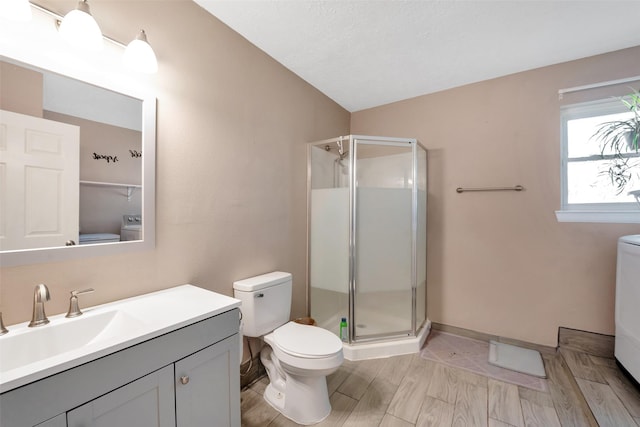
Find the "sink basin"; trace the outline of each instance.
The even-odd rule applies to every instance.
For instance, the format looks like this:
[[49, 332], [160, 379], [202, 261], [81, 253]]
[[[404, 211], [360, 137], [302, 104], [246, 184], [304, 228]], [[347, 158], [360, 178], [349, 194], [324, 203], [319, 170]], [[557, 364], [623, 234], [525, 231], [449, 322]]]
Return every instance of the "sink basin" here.
[[47, 326], [25, 329], [18, 331], [3, 338], [0, 348], [0, 360], [2, 372], [8, 371], [69, 352], [89, 344], [111, 339], [122, 334], [130, 334], [142, 327], [141, 322], [121, 311], [112, 310], [110, 311], [93, 313], [85, 312], [83, 316], [51, 324]]
[[49, 317], [49, 324], [32, 328], [27, 327], [28, 322], [8, 326], [9, 333], [0, 337], [0, 394], [7, 391], [85, 363], [240, 306], [239, 300], [191, 285], [182, 285], [173, 288], [85, 309], [82, 316], [69, 319], [62, 314]]

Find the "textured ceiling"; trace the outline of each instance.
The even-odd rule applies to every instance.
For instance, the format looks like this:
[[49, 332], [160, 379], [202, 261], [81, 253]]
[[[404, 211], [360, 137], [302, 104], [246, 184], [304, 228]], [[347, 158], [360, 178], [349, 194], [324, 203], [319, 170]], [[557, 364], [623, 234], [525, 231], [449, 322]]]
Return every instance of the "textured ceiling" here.
[[565, 0], [546, 1], [528, 0], [421, 0], [333, 0], [327, 1], [305, 0], [194, 0], [201, 6], [286, 67], [350, 111], [356, 111], [392, 102], [517, 72], [634, 46], [640, 45], [640, 34], [637, 29], [637, 19], [640, 15], [640, 0], [623, 1]]

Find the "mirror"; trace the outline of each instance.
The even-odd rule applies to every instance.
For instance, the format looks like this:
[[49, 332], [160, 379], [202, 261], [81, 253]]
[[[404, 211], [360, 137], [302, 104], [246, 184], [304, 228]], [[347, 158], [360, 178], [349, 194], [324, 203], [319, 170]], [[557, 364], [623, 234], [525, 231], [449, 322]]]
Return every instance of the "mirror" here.
[[[0, 29], [0, 75], [2, 79], [0, 98], [0, 229], [0, 266], [7, 266], [47, 262], [149, 249], [155, 245], [155, 128], [156, 100], [140, 88], [145, 86], [118, 70], [114, 72], [100, 63], [87, 66], [88, 61], [78, 66], [77, 60], [70, 63], [68, 53], [54, 60], [51, 51], [44, 51], [37, 40], [27, 47], [19, 37], [4, 38]], [[108, 51], [98, 59], [103, 60], [110, 55]], [[15, 147], [16, 134], [20, 143]]]

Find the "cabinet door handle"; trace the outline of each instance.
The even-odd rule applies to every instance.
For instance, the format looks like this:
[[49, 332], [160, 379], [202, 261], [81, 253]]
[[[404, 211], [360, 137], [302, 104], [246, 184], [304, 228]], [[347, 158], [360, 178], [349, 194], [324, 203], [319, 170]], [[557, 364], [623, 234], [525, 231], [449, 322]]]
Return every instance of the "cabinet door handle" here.
[[189, 377], [187, 376], [181, 376], [180, 379], [181, 384], [185, 385], [189, 383]]

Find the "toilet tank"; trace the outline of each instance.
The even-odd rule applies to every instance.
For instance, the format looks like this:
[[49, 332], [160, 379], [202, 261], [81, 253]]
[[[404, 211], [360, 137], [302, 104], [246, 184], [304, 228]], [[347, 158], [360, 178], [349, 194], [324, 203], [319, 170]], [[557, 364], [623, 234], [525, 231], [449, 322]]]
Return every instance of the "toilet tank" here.
[[234, 296], [242, 302], [241, 308], [243, 327], [243, 335], [251, 337], [258, 337], [268, 334], [278, 327], [288, 322], [290, 318], [292, 287], [292, 274], [284, 272], [273, 272], [233, 282]]

